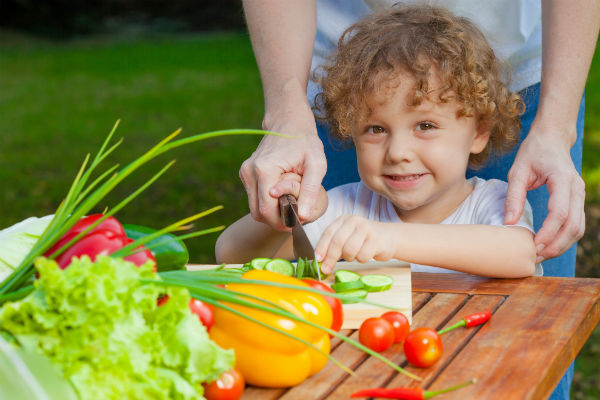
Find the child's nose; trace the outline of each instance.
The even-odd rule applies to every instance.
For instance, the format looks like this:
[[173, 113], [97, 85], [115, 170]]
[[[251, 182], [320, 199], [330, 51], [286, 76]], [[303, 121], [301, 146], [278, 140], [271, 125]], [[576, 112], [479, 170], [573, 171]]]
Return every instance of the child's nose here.
[[389, 136], [388, 142], [388, 146], [386, 154], [387, 160], [390, 163], [397, 163], [411, 161], [414, 157], [414, 144], [409, 135], [393, 134]]

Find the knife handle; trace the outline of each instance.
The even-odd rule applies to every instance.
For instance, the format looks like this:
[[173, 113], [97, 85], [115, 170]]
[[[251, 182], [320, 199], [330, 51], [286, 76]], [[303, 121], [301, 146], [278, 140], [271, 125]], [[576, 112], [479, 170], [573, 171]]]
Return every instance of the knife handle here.
[[281, 219], [283, 223], [286, 227], [294, 227], [297, 223], [294, 211], [297, 213], [297, 203], [295, 197], [291, 195], [284, 195], [279, 198], [279, 204]]

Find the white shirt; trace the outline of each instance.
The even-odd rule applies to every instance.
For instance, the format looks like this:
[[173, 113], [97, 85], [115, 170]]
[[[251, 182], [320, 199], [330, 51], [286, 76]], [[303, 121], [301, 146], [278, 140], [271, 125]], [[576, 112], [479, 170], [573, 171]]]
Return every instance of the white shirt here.
[[[305, 230], [313, 248], [317, 244], [322, 234], [330, 224], [342, 215], [354, 215], [361, 216], [370, 220], [382, 222], [403, 223], [399, 217], [391, 201], [370, 189], [362, 181], [343, 185], [331, 189], [327, 192], [329, 201], [328, 207], [324, 214], [314, 222], [304, 225]], [[441, 224], [476, 224], [504, 226], [504, 206], [507, 186], [506, 182], [495, 179], [485, 180], [478, 177], [473, 177], [468, 180], [473, 189], [469, 196], [463, 201], [453, 213], [441, 222]], [[531, 207], [527, 201], [520, 220], [514, 225], [524, 227], [534, 233]], [[411, 270], [419, 272], [453, 273], [457, 271], [436, 267], [411, 264]], [[541, 265], [536, 265], [535, 275], [542, 275], [543, 271]]]
[[[457, 15], [469, 18], [483, 32], [498, 58], [510, 64], [512, 78], [508, 88], [513, 91], [518, 91], [541, 81], [541, 46], [542, 42], [541, 5], [540, 0], [403, 0], [404, 3], [417, 3], [435, 5], [445, 7]], [[317, 0], [317, 31], [311, 68], [311, 72], [317, 67], [324, 64], [331, 53], [336, 49], [338, 40], [346, 28], [368, 14], [393, 5], [398, 0]], [[320, 92], [320, 86], [310, 80], [308, 88], [308, 98], [312, 105], [315, 95]]]

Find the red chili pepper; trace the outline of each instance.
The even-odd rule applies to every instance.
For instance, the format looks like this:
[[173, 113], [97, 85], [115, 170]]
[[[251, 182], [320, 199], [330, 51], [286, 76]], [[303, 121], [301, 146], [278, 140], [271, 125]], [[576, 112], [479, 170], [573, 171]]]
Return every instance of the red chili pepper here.
[[408, 388], [404, 387], [390, 388], [379, 388], [365, 389], [355, 392], [350, 395], [351, 398], [366, 397], [397, 399], [410, 400], [425, 400], [440, 394], [445, 393], [459, 389], [469, 385], [475, 383], [476, 379], [471, 380], [452, 387], [436, 391], [425, 391], [421, 388]]
[[491, 311], [488, 309], [483, 312], [479, 313], [472, 314], [465, 317], [461, 320], [455, 324], [442, 330], [438, 331], [438, 334], [446, 333], [456, 328], [461, 327], [472, 327], [483, 324], [488, 321], [491, 317]]
[[491, 312], [489, 309], [481, 313], [478, 313], [470, 315], [464, 318], [466, 322], [466, 327], [471, 327], [483, 324], [491, 318]]
[[364, 397], [374, 397], [395, 399], [416, 400], [425, 400], [425, 391], [421, 388], [412, 388], [398, 387], [396, 388], [377, 388], [360, 390], [350, 395], [351, 398]]

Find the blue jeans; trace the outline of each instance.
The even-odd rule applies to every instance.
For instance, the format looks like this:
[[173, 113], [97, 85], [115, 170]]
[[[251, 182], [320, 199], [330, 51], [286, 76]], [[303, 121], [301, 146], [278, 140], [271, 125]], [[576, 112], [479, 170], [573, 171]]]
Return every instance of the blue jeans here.
[[[357, 170], [355, 149], [352, 147], [345, 149], [334, 141], [329, 139], [327, 126], [318, 125], [319, 136], [325, 145], [325, 153], [328, 165], [327, 172], [322, 185], [327, 189], [343, 184], [360, 180]], [[556, 276], [573, 277], [575, 273], [576, 249], [576, 243], [568, 251], [556, 258], [543, 262], [544, 276]], [[508, 172], [514, 160], [518, 146], [514, 150], [491, 162], [482, 169], [475, 171], [467, 171], [467, 177], [476, 175], [486, 179], [494, 178], [506, 181]], [[537, 110], [540, 91], [540, 83], [529, 87], [520, 92], [526, 106], [526, 112], [521, 118], [522, 127], [519, 145], [529, 131]], [[545, 185], [535, 190], [528, 192], [527, 198], [532, 207], [534, 220], [534, 230], [539, 230], [548, 213], [547, 207], [549, 194]], [[581, 174], [583, 135], [584, 97], [582, 99], [579, 110], [577, 124], [577, 139], [571, 150], [571, 156], [577, 171]], [[569, 390], [573, 376], [573, 365], [572, 363], [550, 397], [550, 400], [569, 399]]]

